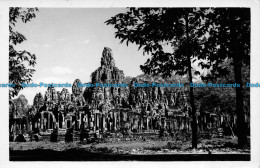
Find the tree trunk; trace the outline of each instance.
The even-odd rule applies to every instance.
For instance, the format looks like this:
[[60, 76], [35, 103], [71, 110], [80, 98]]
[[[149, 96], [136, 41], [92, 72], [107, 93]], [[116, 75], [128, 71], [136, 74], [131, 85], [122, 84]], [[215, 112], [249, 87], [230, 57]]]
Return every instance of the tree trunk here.
[[[193, 87], [190, 87], [190, 102], [192, 110], [192, 148], [197, 148], [197, 126], [196, 111], [194, 99]], [[191, 58], [191, 53], [189, 45], [190, 45], [189, 38], [189, 33], [188, 18], [188, 14], [187, 14], [185, 19], [186, 21], [186, 29], [187, 45], [187, 51], [188, 67], [189, 82], [192, 83], [193, 83], [192, 76]]]
[[237, 58], [238, 57], [234, 57], [234, 65], [235, 83], [240, 84], [240, 87], [236, 87], [236, 105], [237, 123], [237, 127], [238, 145], [241, 149], [242, 148], [246, 147], [247, 143], [247, 135], [245, 123], [245, 116], [243, 108], [243, 97], [242, 88], [243, 90], [241, 71], [241, 64]]
[[245, 116], [243, 106], [244, 102], [243, 101], [243, 96], [242, 89], [243, 91], [242, 76], [241, 70], [242, 66], [242, 62], [243, 50], [240, 49], [244, 47], [240, 47], [239, 40], [237, 39], [237, 35], [235, 31], [233, 30], [236, 30], [234, 26], [236, 25], [235, 20], [235, 18], [232, 14], [231, 16], [230, 29], [232, 44], [232, 56], [234, 63], [234, 67], [235, 83], [241, 85], [238, 87], [236, 87], [236, 104], [237, 124], [237, 131], [238, 143], [238, 147], [243, 148], [245, 148], [247, 144], [247, 135], [245, 123]]

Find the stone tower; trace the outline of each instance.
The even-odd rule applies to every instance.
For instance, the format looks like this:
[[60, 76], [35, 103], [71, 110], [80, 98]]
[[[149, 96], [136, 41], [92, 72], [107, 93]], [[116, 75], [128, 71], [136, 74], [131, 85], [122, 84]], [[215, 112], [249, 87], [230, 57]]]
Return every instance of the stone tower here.
[[[120, 105], [122, 99], [125, 95], [124, 90], [128, 88], [116, 87], [87, 87], [84, 92], [84, 97], [87, 103], [93, 108], [100, 109], [100, 110], [105, 106], [114, 107], [118, 105]], [[102, 53], [101, 62], [101, 66], [91, 74], [91, 81], [90, 83], [94, 84], [98, 83], [103, 84], [119, 84], [123, 83], [125, 78], [124, 75], [123, 71], [118, 69], [115, 65], [115, 63], [111, 49], [107, 47], [105, 47]]]

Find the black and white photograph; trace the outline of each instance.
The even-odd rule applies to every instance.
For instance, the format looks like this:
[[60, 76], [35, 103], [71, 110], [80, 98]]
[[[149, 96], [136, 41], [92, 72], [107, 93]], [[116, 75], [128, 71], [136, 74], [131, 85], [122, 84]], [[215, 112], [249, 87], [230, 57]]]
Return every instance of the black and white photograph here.
[[7, 61], [2, 63], [8, 66], [7, 81], [1, 80], [0, 89], [8, 92], [4, 102], [8, 102], [8, 111], [1, 111], [9, 115], [4, 128], [9, 133], [1, 138], [10, 140], [4, 144], [10, 149], [7, 155], [9, 162], [40, 162], [61, 161], [72, 162], [107, 161], [115, 163], [122, 160], [128, 165], [129, 161], [146, 162], [166, 162], [173, 163], [177, 161], [213, 161], [239, 161], [248, 162], [252, 161], [252, 150], [260, 150], [253, 147], [255, 129], [251, 122], [255, 119], [259, 122], [258, 108], [252, 108], [260, 99], [252, 93], [259, 93], [260, 82], [259, 78], [252, 78], [254, 72], [252, 66], [260, 62], [252, 61], [256, 55], [252, 56], [252, 46], [257, 47], [253, 42], [252, 23], [253, 14], [251, 6], [202, 6], [196, 5], [187, 7], [165, 6], [154, 6], [98, 7], [87, 6], [67, 7], [58, 6], [48, 7], [40, 5], [17, 6], [11, 4], [7, 7], [9, 20], [4, 29], [9, 31], [9, 56], [3, 55]]

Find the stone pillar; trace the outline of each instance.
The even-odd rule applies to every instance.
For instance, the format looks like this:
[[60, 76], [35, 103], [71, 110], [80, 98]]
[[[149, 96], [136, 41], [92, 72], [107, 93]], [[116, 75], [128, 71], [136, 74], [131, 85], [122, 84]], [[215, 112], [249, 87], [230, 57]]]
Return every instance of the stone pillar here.
[[82, 113], [79, 113], [79, 128], [81, 128], [82, 122]]
[[96, 114], [96, 128], [100, 129], [99, 120], [99, 114]]
[[83, 120], [84, 125], [87, 130], [89, 128], [88, 123], [88, 116], [89, 115], [85, 114]]
[[67, 120], [65, 115], [64, 120], [64, 127], [66, 130], [67, 126]]
[[82, 125], [83, 123], [85, 130], [87, 128], [86, 121], [86, 116], [83, 116]]
[[65, 118], [63, 114], [62, 117], [62, 127], [64, 130], [65, 126], [66, 122], [65, 124]]
[[75, 130], [78, 130], [78, 121], [77, 112], [73, 112], [75, 113], [75, 122], [74, 120], [75, 124], [74, 123]]
[[37, 128], [40, 129], [41, 127], [41, 118], [39, 118], [37, 124]]
[[32, 131], [32, 122], [30, 122], [29, 125], [29, 130]]
[[118, 114], [119, 116], [118, 117], [119, 123], [118, 121], [119, 125], [118, 124], [119, 128], [122, 128], [123, 119], [122, 116], [122, 111], [120, 110]]
[[90, 128], [91, 116], [91, 112], [89, 115], [88, 113], [87, 122], [89, 123], [87, 123], [89, 130]]
[[99, 118], [99, 130], [101, 130], [102, 126], [102, 113], [99, 113], [98, 120]]
[[110, 123], [109, 119], [110, 121], [109, 117], [106, 117], [105, 122], [106, 120], [106, 130], [109, 131], [110, 131]]
[[102, 118], [102, 123], [101, 130], [103, 131], [105, 127], [105, 119], [104, 121], [105, 117], [103, 114], [100, 116], [102, 116], [101, 120]]
[[142, 116], [141, 121], [141, 128], [140, 128], [142, 131], [143, 125], [144, 118]]
[[96, 113], [94, 113], [94, 117], [92, 118], [94, 118], [93, 123], [93, 131], [96, 131]]
[[148, 131], [149, 127], [149, 118], [147, 116], [146, 121], [147, 119], [146, 128]]
[[114, 130], [118, 129], [116, 127], [116, 113], [115, 112], [113, 113], [114, 121], [113, 119], [114, 123], [113, 121], [114, 125], [112, 126], [114, 126]]
[[131, 129], [132, 131], [135, 125], [135, 118], [133, 118], [132, 123]]
[[41, 129], [43, 129], [44, 120], [43, 122], [44, 118], [44, 116], [42, 112], [41, 114], [41, 118], [40, 122], [41, 120], [40, 125]]
[[70, 116], [70, 128], [72, 128], [73, 120], [72, 121], [72, 116]]
[[48, 128], [49, 130], [51, 126], [50, 117], [50, 113], [48, 113], [48, 119], [47, 120], [48, 124]]

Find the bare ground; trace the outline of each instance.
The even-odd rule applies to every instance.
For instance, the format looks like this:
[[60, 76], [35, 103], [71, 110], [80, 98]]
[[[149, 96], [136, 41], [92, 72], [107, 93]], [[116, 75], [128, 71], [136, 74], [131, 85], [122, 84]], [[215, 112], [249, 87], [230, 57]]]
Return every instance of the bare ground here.
[[89, 144], [78, 142], [74, 142], [68, 143], [62, 142], [54, 143], [46, 141], [36, 142], [26, 142], [22, 143], [12, 142], [9, 143], [9, 147], [10, 151], [18, 151], [41, 150], [63, 151], [74, 150], [81, 150], [91, 152], [100, 153], [123, 154], [143, 154], [141, 155], [150, 154], [249, 154], [251, 149], [240, 149], [236, 148], [237, 140], [236, 138], [224, 137], [226, 138], [220, 138], [206, 139], [200, 140], [197, 149], [192, 149], [190, 141], [180, 141], [152, 140], [148, 140], [144, 141], [140, 140], [134, 141], [116, 141], [104, 143], [95, 143]]

